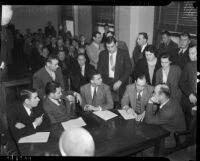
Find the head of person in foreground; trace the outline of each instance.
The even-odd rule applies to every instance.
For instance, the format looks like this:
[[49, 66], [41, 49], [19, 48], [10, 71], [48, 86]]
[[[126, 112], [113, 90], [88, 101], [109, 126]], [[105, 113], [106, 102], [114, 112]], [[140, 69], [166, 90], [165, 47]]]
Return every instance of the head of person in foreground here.
[[91, 135], [86, 129], [82, 128], [71, 128], [73, 129], [66, 130], [63, 132], [59, 140], [59, 146], [60, 152], [62, 156], [93, 156], [95, 151], [95, 146], [94, 141]]

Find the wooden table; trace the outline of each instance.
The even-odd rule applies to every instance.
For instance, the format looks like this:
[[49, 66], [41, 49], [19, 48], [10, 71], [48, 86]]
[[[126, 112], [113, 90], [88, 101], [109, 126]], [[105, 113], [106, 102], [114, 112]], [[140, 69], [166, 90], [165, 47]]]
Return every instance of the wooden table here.
[[4, 109], [6, 109], [7, 105], [6, 98], [7, 96], [6, 89], [15, 86], [26, 85], [27, 83], [27, 85], [31, 83], [32, 75], [26, 68], [20, 65], [9, 65], [6, 70], [2, 73], [0, 81], [0, 92], [1, 96], [0, 99], [1, 107]]
[[[111, 120], [105, 121], [97, 116], [91, 113], [82, 113], [81, 115], [83, 119], [87, 124], [84, 128], [90, 132], [93, 137], [95, 144], [95, 156], [126, 156], [134, 154], [137, 152], [148, 148], [154, 146], [154, 156], [162, 156], [164, 145], [164, 141], [165, 137], [169, 136], [169, 132], [157, 125], [149, 125], [145, 123], [141, 122], [137, 122], [134, 120], [124, 120], [122, 116], [115, 110], [111, 110], [119, 115]], [[30, 156], [34, 156], [45, 155], [46, 153], [56, 155], [60, 155], [58, 143], [59, 138], [64, 129], [60, 123], [54, 125], [46, 131], [50, 131], [50, 135], [47, 143], [28, 143], [18, 144], [22, 156], [23, 155]]]

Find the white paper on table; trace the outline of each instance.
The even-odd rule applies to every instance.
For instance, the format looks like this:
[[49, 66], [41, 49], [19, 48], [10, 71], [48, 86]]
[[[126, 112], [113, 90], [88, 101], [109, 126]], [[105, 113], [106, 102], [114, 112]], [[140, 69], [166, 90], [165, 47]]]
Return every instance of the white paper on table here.
[[37, 133], [24, 137], [20, 138], [18, 142], [19, 143], [36, 143], [39, 142], [37, 143], [47, 142], [49, 137], [50, 132], [37, 132]]
[[127, 113], [125, 110], [118, 110], [118, 111], [122, 116], [125, 120], [134, 119], [135, 119], [135, 116], [132, 114]]
[[72, 128], [85, 126], [86, 124], [82, 118], [83, 117], [78, 117], [80, 118], [70, 120], [65, 122], [63, 122], [61, 123], [63, 127], [65, 130], [68, 129]]
[[105, 120], [108, 120], [117, 116], [119, 116], [114, 113], [110, 111], [106, 110], [104, 111], [97, 111], [93, 112], [94, 114]]

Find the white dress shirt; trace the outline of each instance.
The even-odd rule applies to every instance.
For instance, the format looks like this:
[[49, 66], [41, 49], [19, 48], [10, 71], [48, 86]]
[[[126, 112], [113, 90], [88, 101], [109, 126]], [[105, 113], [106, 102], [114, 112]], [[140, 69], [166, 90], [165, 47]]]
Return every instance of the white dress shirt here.
[[81, 66], [81, 73], [84, 77], [85, 69], [85, 65]]
[[53, 80], [54, 82], [56, 78], [55, 72], [50, 71], [45, 65], [46, 72], [47, 71]]
[[[26, 111], [29, 116], [31, 115], [31, 111], [30, 108], [29, 108], [24, 105], [23, 105]], [[36, 128], [36, 126], [34, 122], [32, 123], [34, 128], [35, 130]]]
[[[110, 52], [109, 55], [109, 78], [114, 78], [115, 72], [116, 71], [111, 69], [114, 68], [115, 69], [116, 60], [117, 50], [116, 52], [112, 54]], [[111, 67], [110, 58], [111, 54], [113, 57], [113, 64]]]
[[[58, 106], [60, 106], [60, 104], [57, 100], [50, 98], [49, 97], [50, 101], [51, 101], [57, 105]], [[61, 101], [60, 99], [59, 101]]]
[[[91, 90], [92, 98], [93, 100], [93, 96], [95, 88], [95, 87], [91, 85]], [[96, 94], [98, 90], [98, 87], [96, 87]]]
[[159, 108], [161, 109], [169, 100], [169, 99], [166, 101], [162, 104], [161, 104]]
[[[142, 98], [143, 91], [142, 92], [141, 90], [140, 95]], [[139, 92], [137, 92], [137, 97], [138, 99]]]
[[146, 44], [142, 46], [141, 50], [141, 54], [147, 45], [147, 42]]
[[178, 53], [179, 55], [181, 52], [186, 53], [184, 52], [188, 49], [187, 48], [183, 49], [181, 48]]
[[163, 83], [164, 83], [168, 82], [167, 81], [169, 70], [169, 68], [165, 70], [162, 69], [163, 81], [162, 79]]

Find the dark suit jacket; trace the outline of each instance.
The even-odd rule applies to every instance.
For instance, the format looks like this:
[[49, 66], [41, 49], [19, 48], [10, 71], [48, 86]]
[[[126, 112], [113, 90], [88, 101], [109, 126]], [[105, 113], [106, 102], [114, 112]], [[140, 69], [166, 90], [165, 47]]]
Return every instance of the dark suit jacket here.
[[145, 117], [145, 121], [146, 123], [160, 125], [167, 130], [173, 133], [175, 131], [181, 130], [185, 130], [186, 126], [185, 125], [185, 120], [183, 112], [181, 107], [177, 101], [173, 99], [171, 99], [160, 109], [156, 109], [160, 107], [158, 107], [153, 104], [148, 103], [146, 109]]
[[[118, 48], [116, 58], [115, 70], [114, 81], [115, 82], [119, 80], [123, 81], [122, 82], [122, 84], [119, 89], [119, 93], [120, 97], [122, 97], [126, 87], [129, 82], [129, 78], [131, 71], [131, 61], [128, 53], [125, 51]], [[113, 85], [110, 85], [109, 78], [109, 54], [107, 50], [105, 50], [101, 52], [99, 56], [99, 60], [97, 69], [98, 71], [101, 75], [104, 83], [109, 85], [112, 88]]]
[[137, 62], [135, 66], [134, 72], [133, 76], [134, 75], [133, 79], [134, 81], [136, 77], [137, 78], [140, 75], [142, 74], [140, 73], [145, 74], [147, 82], [150, 85], [155, 86], [156, 80], [156, 72], [160, 67], [161, 69], [161, 64], [159, 59], [157, 59], [157, 62], [154, 69], [154, 75], [153, 73], [152, 83], [150, 82], [150, 78], [148, 66], [146, 58], [143, 58], [141, 59]]
[[51, 124], [52, 124], [65, 121], [69, 120], [71, 117], [71, 108], [70, 103], [66, 97], [62, 96], [61, 101], [62, 99], [62, 103], [59, 106], [53, 102], [47, 97], [45, 99], [43, 103], [43, 107], [47, 114], [50, 120]]
[[[182, 71], [181, 71], [180, 67], [175, 65], [171, 65], [169, 71], [167, 80], [166, 84], [170, 87], [171, 94], [171, 98], [172, 98], [176, 99], [180, 101], [181, 97], [182, 94], [180, 89], [179, 86], [179, 82], [181, 74]], [[156, 85], [162, 83], [163, 83], [163, 79], [162, 68], [160, 68], [156, 73]]]
[[147, 45], [144, 49], [142, 53], [141, 50], [141, 46], [137, 45], [135, 46], [132, 57], [134, 65], [135, 64], [139, 61], [137, 60], [139, 60], [143, 58], [147, 58], [145, 56], [145, 52], [148, 45], [147, 43]]
[[[110, 89], [108, 85], [101, 83], [103, 84], [99, 86], [97, 92], [97, 98], [96, 102], [97, 106], [101, 106], [104, 109], [112, 109], [113, 107], [113, 101]], [[80, 91], [81, 91], [82, 103], [82, 107], [83, 109], [85, 105], [88, 104], [92, 105], [92, 99], [91, 88], [91, 84], [89, 83], [81, 87]]]
[[178, 46], [175, 42], [171, 40], [167, 46], [163, 43], [162, 42], [159, 46], [158, 53], [159, 57], [158, 55], [159, 59], [161, 57], [163, 53], [173, 53], [177, 50]]
[[77, 63], [75, 64], [74, 65], [72, 69], [71, 67], [71, 85], [73, 86], [74, 90], [80, 92], [80, 88], [81, 86], [86, 84], [90, 82], [88, 74], [91, 70], [95, 70], [94, 66], [93, 66], [90, 64], [86, 63], [85, 66], [84, 77], [81, 73], [81, 69], [79, 64]]
[[49, 46], [48, 44], [49, 53], [52, 54], [57, 55], [58, 53], [58, 49], [57, 44], [54, 48], [51, 43]]
[[183, 70], [185, 65], [190, 61], [189, 54], [189, 46], [185, 52], [183, 52], [185, 53], [180, 55], [178, 52], [180, 51], [180, 48], [178, 48], [172, 56], [172, 58], [174, 62], [175, 65], [178, 65], [181, 69], [182, 70]]
[[194, 106], [191, 102], [190, 104], [189, 97], [189, 96], [192, 92], [195, 95], [197, 95], [197, 61], [191, 61], [186, 64], [181, 76], [179, 84], [183, 94], [182, 97], [182, 105], [191, 107]]
[[[125, 106], [126, 105], [130, 106], [129, 105], [129, 103], [135, 112], [136, 108], [135, 110], [136, 106], [137, 92], [136, 90], [135, 85], [136, 84], [130, 84], [132, 85], [128, 85], [121, 101], [121, 107]], [[149, 85], [147, 85], [145, 89], [144, 88], [143, 93], [141, 99], [141, 114], [145, 109], [145, 107], [149, 100], [149, 99], [152, 95], [154, 89], [155, 88]]]
[[[43, 99], [45, 94], [45, 87], [47, 83], [53, 81], [51, 77], [46, 70], [45, 67], [42, 67], [41, 69], [36, 72], [33, 76], [33, 88], [36, 89], [39, 95], [39, 97]], [[60, 66], [58, 69], [57, 67], [56, 73], [55, 71], [56, 77], [55, 81], [60, 83], [61, 84], [61, 88], [64, 89], [65, 89], [64, 80], [63, 82], [63, 77]]]
[[[33, 134], [38, 131], [46, 130], [44, 129], [50, 126], [50, 124], [49, 119], [47, 115], [43, 110], [41, 107], [35, 107], [31, 110], [33, 110], [33, 115], [31, 118], [28, 114], [25, 109], [23, 105], [19, 105], [10, 109], [8, 112], [8, 119], [9, 127], [14, 138], [17, 140], [22, 137]], [[42, 124], [34, 129], [33, 124], [32, 124], [36, 118], [41, 116], [44, 112], [43, 119], [43, 120]], [[15, 124], [18, 122], [22, 123], [27, 127], [25, 127], [21, 129], [17, 129], [15, 126]]]

